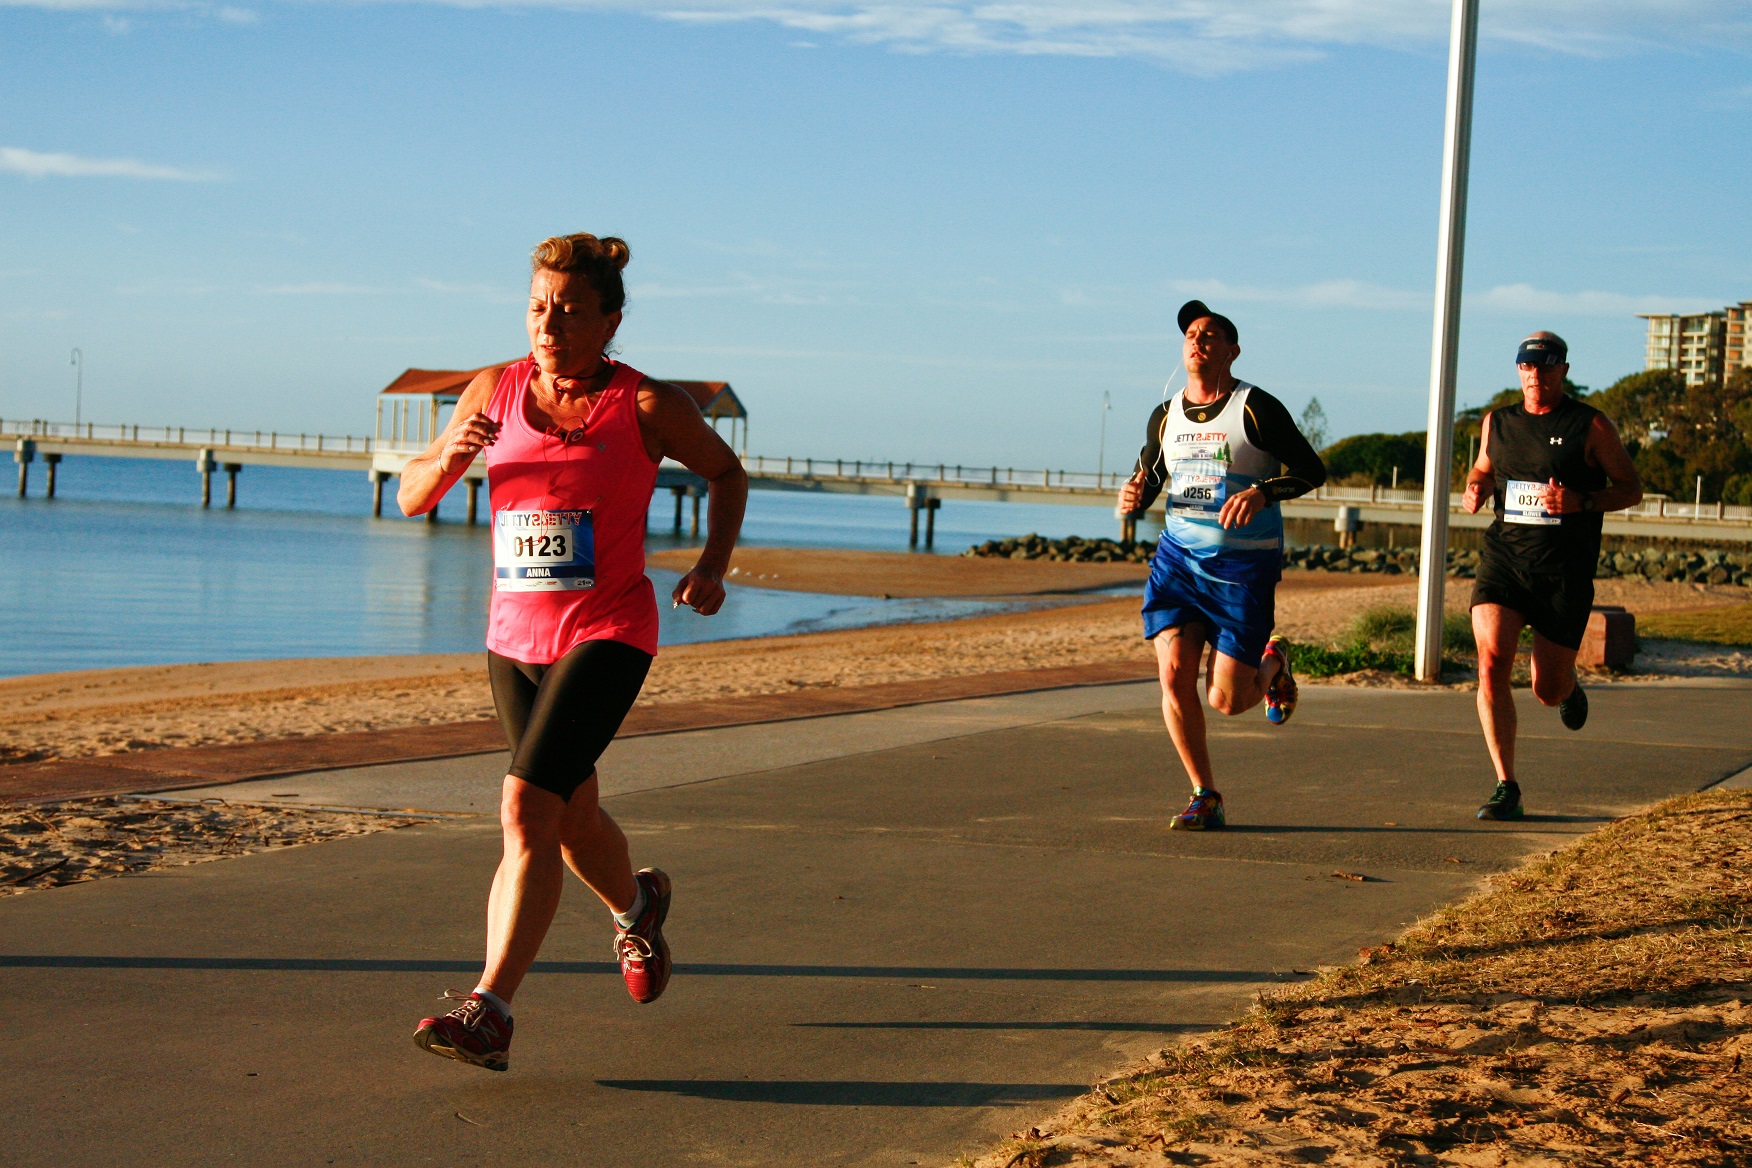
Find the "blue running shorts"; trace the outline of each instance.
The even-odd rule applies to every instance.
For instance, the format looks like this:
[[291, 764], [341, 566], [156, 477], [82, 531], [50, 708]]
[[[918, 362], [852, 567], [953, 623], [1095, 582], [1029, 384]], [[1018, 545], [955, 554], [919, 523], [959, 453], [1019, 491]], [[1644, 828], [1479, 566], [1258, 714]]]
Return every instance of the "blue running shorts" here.
[[1142, 610], [1145, 637], [1150, 640], [1166, 629], [1197, 623], [1205, 626], [1218, 652], [1252, 667], [1258, 667], [1275, 623], [1275, 587], [1281, 576], [1281, 552], [1231, 552], [1205, 560], [1194, 557], [1169, 539], [1162, 538], [1153, 557]]

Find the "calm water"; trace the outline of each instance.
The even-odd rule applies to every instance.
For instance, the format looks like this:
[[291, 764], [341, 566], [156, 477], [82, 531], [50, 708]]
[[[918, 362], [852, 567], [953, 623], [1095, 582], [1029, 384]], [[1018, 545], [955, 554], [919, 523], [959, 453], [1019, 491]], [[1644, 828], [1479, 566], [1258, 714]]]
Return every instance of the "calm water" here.
[[[490, 588], [490, 544], [485, 526], [369, 518], [370, 486], [356, 473], [249, 467], [239, 476], [239, 509], [198, 508], [198, 479], [190, 465], [142, 460], [70, 458], [61, 464], [56, 500], [42, 499], [44, 467], [33, 464], [30, 498], [0, 500], [0, 676], [128, 665], [267, 658], [473, 651], [481, 648]], [[722, 612], [709, 618], [661, 604], [662, 643], [670, 644], [936, 619], [1012, 607], [1004, 602], [953, 600], [878, 600], [734, 587]], [[905, 550], [908, 513], [898, 499], [753, 491], [743, 537], [746, 543]], [[938, 512], [938, 548], [951, 555], [981, 540], [1033, 531], [1048, 535], [1112, 535], [1116, 523], [1108, 509], [949, 502]], [[653, 502], [651, 547], [668, 547], [673, 500], [664, 492]], [[650, 574], [661, 598], [673, 587], [677, 574], [653, 569]], [[461, 491], [443, 510], [454, 519], [461, 512]]]

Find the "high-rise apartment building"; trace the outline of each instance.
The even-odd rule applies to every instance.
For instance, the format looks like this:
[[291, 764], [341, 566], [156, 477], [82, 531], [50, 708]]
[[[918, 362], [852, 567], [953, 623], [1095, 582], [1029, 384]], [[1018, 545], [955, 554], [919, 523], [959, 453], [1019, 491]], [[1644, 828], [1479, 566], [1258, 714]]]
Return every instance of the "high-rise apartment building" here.
[[1752, 367], [1752, 301], [1742, 301], [1738, 305], [1727, 307], [1724, 349], [1725, 374], [1731, 375], [1737, 368]]
[[1648, 322], [1645, 369], [1673, 369], [1681, 371], [1687, 385], [1720, 384], [1725, 376], [1742, 367], [1752, 367], [1752, 301], [1743, 301], [1719, 311], [1693, 314], [1641, 314]]
[[1723, 377], [1727, 327], [1726, 310], [1695, 314], [1641, 314], [1648, 322], [1645, 369], [1674, 369], [1681, 372], [1687, 385], [1719, 383]]

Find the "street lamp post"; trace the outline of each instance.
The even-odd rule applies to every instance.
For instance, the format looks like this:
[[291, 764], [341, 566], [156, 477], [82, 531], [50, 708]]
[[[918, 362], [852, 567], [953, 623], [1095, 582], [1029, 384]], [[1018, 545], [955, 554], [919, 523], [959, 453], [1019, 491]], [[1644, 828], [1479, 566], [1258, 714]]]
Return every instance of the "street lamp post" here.
[[75, 421], [76, 435], [82, 419], [82, 381], [83, 363], [82, 352], [78, 347], [72, 349], [70, 363], [76, 368], [76, 406]]
[[1098, 457], [1098, 469], [1097, 484], [1098, 488], [1104, 485], [1105, 433], [1105, 428], [1107, 416], [1111, 409], [1111, 403], [1110, 392], [1104, 391], [1102, 395], [1102, 406], [1100, 428], [1100, 439]]
[[1419, 681], [1438, 681], [1441, 669], [1454, 410], [1478, 14], [1478, 0], [1453, 0], [1431, 373], [1425, 471], [1415, 656], [1416, 676]]

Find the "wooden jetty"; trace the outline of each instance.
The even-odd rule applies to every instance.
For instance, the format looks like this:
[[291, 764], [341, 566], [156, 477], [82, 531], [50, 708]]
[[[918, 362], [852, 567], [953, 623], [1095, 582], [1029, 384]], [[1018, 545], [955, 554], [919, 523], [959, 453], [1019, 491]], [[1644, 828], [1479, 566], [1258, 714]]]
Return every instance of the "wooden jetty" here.
[[[40, 460], [46, 472], [46, 495], [54, 496], [60, 462], [71, 455], [187, 461], [197, 474], [201, 506], [212, 505], [214, 474], [226, 475], [226, 507], [238, 503], [238, 475], [246, 465], [358, 471], [371, 486], [374, 514], [381, 515], [384, 484], [427, 444], [420, 427], [370, 437], [162, 426], [80, 424], [0, 418], [0, 445], [13, 449], [19, 496], [27, 495], [31, 467]], [[947, 499], [1110, 508], [1124, 475], [1047, 469], [743, 455], [752, 489], [894, 496], [908, 508], [914, 543], [933, 544], [935, 512]], [[1622, 536], [1752, 544], [1752, 507], [1680, 502], [1654, 496], [1635, 509], [1606, 516], [1606, 533]], [[1329, 487], [1283, 505], [1285, 517], [1333, 522], [1346, 513], [1363, 524], [1418, 525], [1422, 493], [1408, 490]], [[674, 529], [683, 531], [685, 503], [692, 500], [691, 531], [698, 534], [705, 482], [678, 465], [666, 462], [659, 470], [658, 486], [674, 495]], [[463, 480], [467, 489], [466, 523], [479, 521], [478, 492], [487, 470], [478, 459]], [[1453, 493], [1451, 524], [1463, 528], [1482, 528], [1490, 523], [1490, 514], [1467, 515]], [[1147, 521], [1161, 522], [1162, 503], [1159, 499]]]

